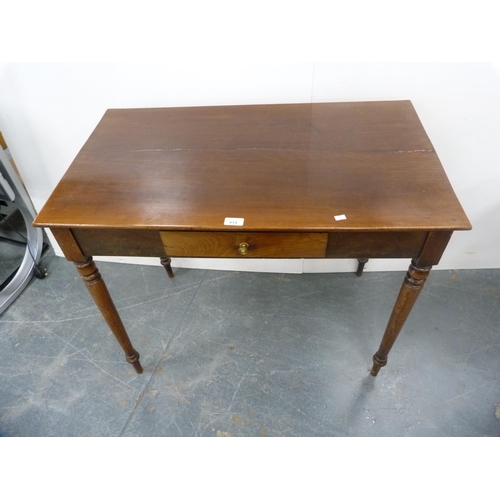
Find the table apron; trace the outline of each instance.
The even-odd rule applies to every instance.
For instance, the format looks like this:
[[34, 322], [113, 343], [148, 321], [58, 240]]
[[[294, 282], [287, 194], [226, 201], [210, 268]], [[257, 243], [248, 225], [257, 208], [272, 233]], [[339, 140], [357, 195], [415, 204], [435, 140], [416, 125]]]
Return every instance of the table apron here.
[[332, 258], [413, 258], [419, 256], [429, 235], [429, 231], [417, 231], [373, 232], [363, 231], [365, 232], [335, 232], [329, 234], [325, 258]]
[[[231, 231], [224, 232], [170, 231], [143, 229], [96, 228], [71, 228], [71, 232], [83, 255], [89, 256], [194, 257], [253, 258], [414, 258], [419, 256], [429, 235], [429, 231], [406, 231], [307, 233], [282, 233]], [[243, 256], [239, 251], [239, 243], [249, 243], [248, 253]]]

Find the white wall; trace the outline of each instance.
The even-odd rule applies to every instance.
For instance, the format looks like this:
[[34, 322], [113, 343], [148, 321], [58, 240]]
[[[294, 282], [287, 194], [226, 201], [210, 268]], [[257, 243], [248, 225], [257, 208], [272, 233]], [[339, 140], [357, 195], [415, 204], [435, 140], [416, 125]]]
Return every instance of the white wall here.
[[[411, 99], [439, 155], [456, 193], [473, 225], [472, 232], [455, 233], [440, 265], [439, 269], [499, 267], [500, 232], [498, 220], [500, 215], [500, 75], [495, 65], [489, 63], [309, 63], [229, 64], [93, 63], [0, 63], [0, 127], [37, 209], [41, 208], [55, 186], [107, 108], [341, 101]], [[351, 271], [354, 267], [353, 261], [267, 261], [187, 260], [176, 259], [173, 265], [236, 269], [300, 272]], [[408, 261], [380, 260], [368, 263], [367, 271], [407, 269]]]

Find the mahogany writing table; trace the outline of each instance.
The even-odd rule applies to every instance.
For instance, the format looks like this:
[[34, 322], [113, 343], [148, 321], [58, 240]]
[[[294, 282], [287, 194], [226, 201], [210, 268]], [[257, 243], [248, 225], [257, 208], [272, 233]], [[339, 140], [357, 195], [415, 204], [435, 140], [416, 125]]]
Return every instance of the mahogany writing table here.
[[358, 258], [358, 276], [368, 258], [412, 258], [379, 348], [373, 358], [372, 376], [387, 363], [387, 356], [413, 306], [432, 266], [438, 264], [453, 231], [472, 228], [447, 179], [436, 153], [410, 101], [334, 103], [108, 110], [69, 168], [33, 224], [50, 229], [68, 260], [73, 261], [100, 311], [138, 374], [142, 372], [138, 351], [134, 349], [92, 256], [158, 256], [171, 278], [170, 257], [285, 258]]

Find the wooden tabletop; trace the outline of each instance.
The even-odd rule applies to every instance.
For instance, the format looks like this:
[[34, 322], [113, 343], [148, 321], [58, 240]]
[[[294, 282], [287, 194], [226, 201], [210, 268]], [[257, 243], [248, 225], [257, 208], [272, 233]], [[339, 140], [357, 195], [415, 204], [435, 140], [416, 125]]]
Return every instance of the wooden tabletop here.
[[304, 231], [457, 230], [470, 229], [470, 224], [456, 197], [432, 145], [410, 101], [330, 103], [108, 110], [65, 174], [35, 221], [35, 226], [52, 227], [135, 228], [218, 231], [236, 229], [223, 224], [227, 217], [245, 219], [240, 231]]

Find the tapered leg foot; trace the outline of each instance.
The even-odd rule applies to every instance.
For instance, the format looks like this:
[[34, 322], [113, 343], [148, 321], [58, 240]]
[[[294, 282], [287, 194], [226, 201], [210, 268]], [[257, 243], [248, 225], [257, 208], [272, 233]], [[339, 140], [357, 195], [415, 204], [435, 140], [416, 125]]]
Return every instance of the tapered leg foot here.
[[371, 370], [371, 375], [376, 376], [381, 368], [387, 364], [387, 358], [389, 353], [414, 305], [432, 267], [417, 267], [416, 262], [412, 261], [404, 280], [383, 337], [379, 348], [373, 357], [373, 366]]
[[169, 278], [174, 278], [174, 274], [172, 269], [171, 266], [171, 258], [169, 257], [165, 257], [167, 258], [161, 258], [160, 261], [161, 263], [164, 267], [166, 271]]
[[137, 373], [142, 373], [143, 369], [139, 361], [139, 354], [133, 347], [119, 315], [103, 280], [92, 258], [90, 257], [84, 262], [75, 262], [76, 268], [86, 285], [89, 292], [115, 337], [125, 353], [127, 362], [131, 363]]
[[373, 357], [373, 365], [371, 370], [370, 373], [372, 376], [376, 376], [381, 368], [385, 366], [387, 364], [387, 360], [384, 361], [377, 358], [377, 357], [376, 353]]
[[140, 374], [143, 373], [143, 369], [140, 363], [139, 359], [140, 355], [136, 350], [133, 355], [129, 356], [126, 356], [126, 360], [132, 365], [136, 372], [136, 373]]
[[358, 258], [358, 265], [357, 269], [356, 274], [357, 277], [361, 277], [364, 269], [365, 264], [367, 263], [369, 259], [367, 258]]

